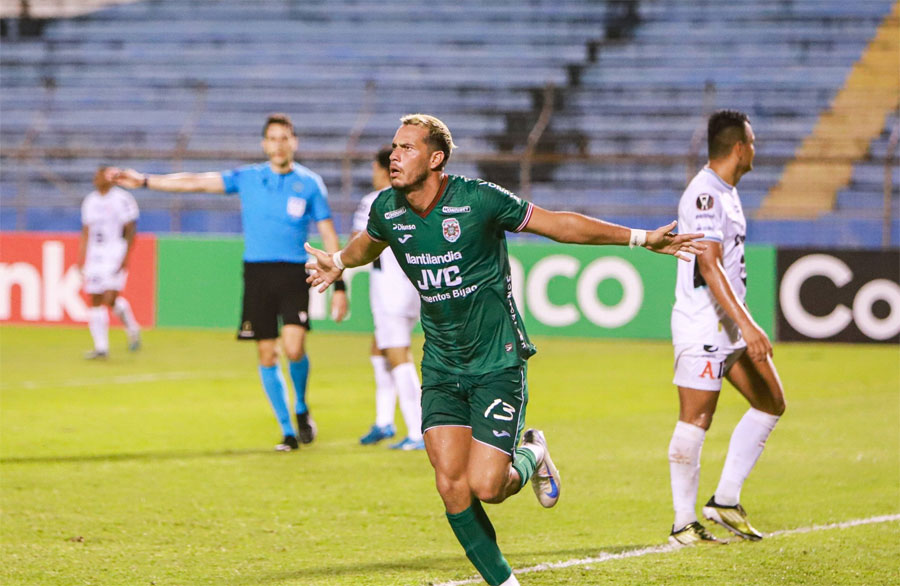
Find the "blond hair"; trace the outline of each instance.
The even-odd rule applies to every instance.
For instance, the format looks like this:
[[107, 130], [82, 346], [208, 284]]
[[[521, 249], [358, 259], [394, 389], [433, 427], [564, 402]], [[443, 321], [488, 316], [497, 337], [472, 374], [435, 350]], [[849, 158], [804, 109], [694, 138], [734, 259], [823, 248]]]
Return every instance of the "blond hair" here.
[[453, 141], [450, 131], [446, 124], [436, 117], [429, 115], [419, 113], [403, 116], [400, 120], [403, 125], [411, 125], [423, 128], [427, 131], [426, 142], [429, 146], [435, 150], [441, 150], [444, 154], [444, 159], [439, 169], [443, 169], [449, 160], [452, 151], [456, 146]]

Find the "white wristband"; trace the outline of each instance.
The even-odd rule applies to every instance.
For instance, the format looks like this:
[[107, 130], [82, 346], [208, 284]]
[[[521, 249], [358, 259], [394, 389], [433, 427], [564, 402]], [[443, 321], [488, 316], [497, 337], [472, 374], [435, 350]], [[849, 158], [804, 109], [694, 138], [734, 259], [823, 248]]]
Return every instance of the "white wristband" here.
[[647, 231], [639, 229], [631, 229], [631, 232], [629, 242], [629, 248], [639, 247], [643, 247], [647, 240]]
[[341, 250], [332, 255], [332, 260], [334, 265], [341, 270], [345, 270], [345, 266], [341, 258]]

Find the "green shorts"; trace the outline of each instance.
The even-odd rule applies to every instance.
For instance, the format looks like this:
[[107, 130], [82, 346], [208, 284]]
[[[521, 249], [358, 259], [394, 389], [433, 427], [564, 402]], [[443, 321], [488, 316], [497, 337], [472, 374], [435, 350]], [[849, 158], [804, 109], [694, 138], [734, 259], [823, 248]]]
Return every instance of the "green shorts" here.
[[474, 375], [451, 374], [426, 367], [422, 368], [422, 433], [434, 427], [447, 426], [470, 427], [475, 440], [493, 447], [511, 456], [518, 444], [524, 425], [528, 395], [526, 373], [526, 365], [503, 369], [493, 373]]

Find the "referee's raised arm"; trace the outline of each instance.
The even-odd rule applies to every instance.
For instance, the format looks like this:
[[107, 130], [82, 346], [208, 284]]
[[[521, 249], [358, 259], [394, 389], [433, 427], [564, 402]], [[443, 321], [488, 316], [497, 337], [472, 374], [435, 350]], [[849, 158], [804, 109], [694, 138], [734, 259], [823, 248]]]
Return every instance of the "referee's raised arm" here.
[[217, 172], [191, 173], [178, 173], [159, 175], [152, 175], [141, 173], [133, 169], [120, 169], [112, 167], [107, 170], [108, 180], [122, 187], [133, 189], [143, 187], [159, 191], [176, 192], [213, 193], [225, 194], [225, 184], [221, 173]]

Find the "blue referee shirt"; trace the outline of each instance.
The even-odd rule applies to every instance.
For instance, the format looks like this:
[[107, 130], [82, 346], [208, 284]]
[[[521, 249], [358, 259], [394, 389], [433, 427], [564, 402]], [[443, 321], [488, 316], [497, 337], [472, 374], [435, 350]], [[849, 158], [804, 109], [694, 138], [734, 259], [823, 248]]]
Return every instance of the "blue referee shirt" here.
[[327, 201], [327, 190], [320, 176], [298, 163], [294, 163], [291, 171], [285, 174], [279, 174], [273, 171], [268, 162], [240, 167], [222, 174], [226, 193], [238, 193], [241, 199], [242, 220], [245, 245], [243, 258], [245, 262], [284, 262], [305, 263], [308, 256], [303, 247], [307, 237], [310, 222], [317, 222], [332, 217]]

